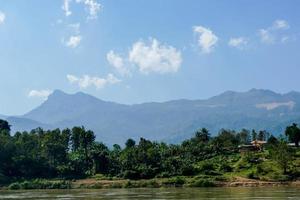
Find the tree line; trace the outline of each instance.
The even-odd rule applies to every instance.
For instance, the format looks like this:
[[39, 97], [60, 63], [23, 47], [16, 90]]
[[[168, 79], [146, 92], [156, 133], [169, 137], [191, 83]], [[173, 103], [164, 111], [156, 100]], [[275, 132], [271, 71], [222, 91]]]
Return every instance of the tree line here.
[[[11, 136], [10, 126], [6, 120], [0, 120], [0, 184], [4, 184], [12, 181], [23, 179], [46, 178], [61, 178], [68, 179], [81, 178], [97, 174], [132, 179], [147, 179], [155, 177], [168, 177], [180, 175], [195, 175], [199, 169], [193, 164], [218, 156], [225, 156], [238, 152], [238, 146], [242, 144], [248, 144], [252, 139], [267, 140], [269, 145], [273, 147], [274, 159], [278, 161], [286, 173], [288, 160], [292, 154], [286, 140], [282, 137], [277, 139], [266, 131], [251, 131], [244, 129], [238, 132], [231, 130], [221, 129], [217, 136], [212, 137], [207, 129], [203, 128], [196, 131], [194, 137], [184, 141], [180, 144], [167, 144], [163, 142], [155, 142], [142, 138], [137, 142], [132, 139], [128, 139], [123, 148], [117, 143], [110, 148], [103, 143], [97, 141], [94, 132], [83, 127], [74, 127], [71, 129], [64, 129], [44, 130], [40, 128], [34, 129], [29, 132], [17, 132]], [[299, 145], [300, 135], [300, 130], [296, 123], [286, 128], [285, 134], [290, 142], [294, 142], [296, 147]], [[227, 170], [226, 161], [223, 162], [223, 168]]]

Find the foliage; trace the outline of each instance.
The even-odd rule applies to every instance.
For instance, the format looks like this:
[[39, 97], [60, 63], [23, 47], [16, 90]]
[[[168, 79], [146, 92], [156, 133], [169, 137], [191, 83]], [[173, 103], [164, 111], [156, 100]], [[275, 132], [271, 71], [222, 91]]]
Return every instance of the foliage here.
[[[268, 139], [268, 149], [261, 152], [248, 152], [241, 155], [238, 151], [238, 145], [250, 143], [250, 131], [244, 129], [239, 132], [231, 130], [222, 129], [217, 136], [212, 137], [208, 130], [203, 128], [196, 131], [194, 137], [184, 141], [180, 144], [170, 144], [155, 142], [142, 138], [137, 142], [132, 139], [128, 139], [124, 148], [116, 144], [110, 148], [100, 142], [95, 141], [95, 133], [82, 127], [74, 127], [70, 129], [63, 129], [45, 130], [38, 128], [31, 131], [18, 132], [10, 136], [10, 126], [5, 120], [0, 120], [0, 185], [9, 185], [10, 189], [51, 188], [68, 188], [70, 184], [68, 181], [48, 181], [44, 179], [55, 179], [66, 180], [91, 177], [99, 181], [105, 179], [132, 179], [125, 184], [115, 183], [114, 187], [134, 187], [141, 186], [132, 180], [144, 179], [153, 179], [139, 184], [148, 187], [155, 187], [159, 185], [155, 178], [167, 179], [162, 184], [175, 186], [187, 184], [194, 186], [214, 186], [216, 181], [223, 181], [232, 175], [269, 180], [285, 180], [299, 177], [300, 171], [299, 153], [295, 154], [285, 141], [279, 140], [273, 136], [269, 137], [266, 131], [252, 131], [252, 138]], [[292, 140], [293, 133], [288, 126], [286, 133]], [[198, 177], [189, 182], [183, 177]], [[90, 187], [101, 188], [100, 184], [95, 184]]]
[[286, 137], [287, 135], [291, 143], [292, 142], [296, 144], [294, 145], [298, 147], [299, 146], [300, 138], [300, 129], [297, 124], [294, 123], [290, 126], [286, 127], [285, 133]]
[[287, 172], [288, 167], [291, 162], [292, 161], [294, 152], [293, 151], [284, 140], [281, 140], [279, 143], [272, 148], [271, 153], [272, 158], [276, 161], [283, 170], [283, 173], [286, 174]]
[[71, 186], [69, 181], [51, 181], [39, 179], [34, 179], [36, 180], [29, 181], [17, 182], [10, 184], [8, 188], [12, 190], [27, 189], [69, 189], [70, 187]]

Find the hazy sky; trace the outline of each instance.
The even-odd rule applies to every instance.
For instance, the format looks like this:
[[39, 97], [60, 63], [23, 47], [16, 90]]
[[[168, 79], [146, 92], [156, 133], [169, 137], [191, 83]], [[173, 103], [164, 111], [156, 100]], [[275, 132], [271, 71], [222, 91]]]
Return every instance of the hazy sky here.
[[181, 98], [196, 99], [209, 97], [227, 90], [244, 91], [253, 88], [262, 88], [284, 93], [293, 90], [300, 90], [300, 1], [252, 0], [229, 1], [211, 0], [204, 1], [196, 0], [76, 0], [0, 0], [0, 7], [0, 114], [12, 115], [25, 113], [45, 100], [52, 90], [59, 89], [71, 93], [82, 91], [106, 100], [129, 104], [150, 101], [162, 101]]

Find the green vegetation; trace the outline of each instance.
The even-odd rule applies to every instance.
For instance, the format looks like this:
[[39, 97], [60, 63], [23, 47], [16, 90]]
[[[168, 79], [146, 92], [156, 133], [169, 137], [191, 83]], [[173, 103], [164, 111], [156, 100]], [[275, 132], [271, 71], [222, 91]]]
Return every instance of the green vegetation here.
[[[48, 189], [70, 188], [76, 184], [80, 187], [84, 187], [85, 183], [73, 181], [88, 178], [95, 181], [85, 187], [92, 188], [112, 187], [116, 188], [137, 187], [185, 186], [200, 187], [208, 187], [215, 186], [222, 182], [232, 181], [237, 178], [245, 178], [264, 181], [286, 181], [295, 180], [300, 177], [300, 152], [299, 148], [289, 146], [284, 138], [277, 138], [264, 131], [249, 131], [244, 129], [239, 132], [222, 129], [217, 136], [211, 137], [209, 131], [203, 128], [195, 132], [195, 136], [177, 145], [154, 142], [141, 138], [138, 143], [131, 139], [127, 140], [124, 148], [116, 144], [111, 148], [100, 142], [96, 142], [94, 133], [82, 127], [77, 127], [62, 130], [58, 129], [46, 131], [40, 128], [35, 129], [29, 132], [18, 132], [12, 136], [10, 132], [10, 125], [5, 121], [0, 119], [0, 185], [13, 189]], [[249, 144], [251, 136], [256, 139], [269, 141], [261, 148], [240, 153], [238, 145]], [[297, 124], [287, 127], [285, 133], [290, 141], [297, 145], [299, 141], [299, 129]]]
[[62, 180], [55, 181], [51, 181], [39, 179], [37, 179], [30, 181], [16, 182], [9, 185], [8, 188], [13, 190], [24, 189], [67, 189], [71, 188], [71, 185], [69, 181], [60, 181]]

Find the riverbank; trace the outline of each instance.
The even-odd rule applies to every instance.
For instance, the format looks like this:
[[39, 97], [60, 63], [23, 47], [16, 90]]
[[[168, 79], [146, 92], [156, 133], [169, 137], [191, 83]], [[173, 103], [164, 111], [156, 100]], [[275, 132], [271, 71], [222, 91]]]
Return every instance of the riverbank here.
[[29, 181], [25, 181], [15, 182], [7, 186], [2, 187], [1, 189], [11, 190], [42, 189], [99, 189], [122, 188], [153, 188], [176, 187], [283, 187], [281, 186], [290, 187], [300, 187], [300, 180], [294, 181], [264, 181], [251, 179], [240, 177], [235, 177], [230, 180], [225, 180], [224, 177], [217, 177], [213, 179], [206, 177], [179, 177], [165, 178], [161, 178], [137, 180], [116, 179], [114, 180], [91, 178], [75, 180], [51, 180], [37, 179]]
[[238, 177], [234, 180], [228, 181], [223, 181], [203, 179], [187, 178], [183, 179], [179, 178], [163, 179], [137, 180], [102, 180], [98, 181], [94, 179], [89, 179], [79, 180], [72, 183], [72, 188], [94, 188], [92, 189], [101, 188], [139, 188], [148, 187], [152, 188], [167, 187], [276, 187], [285, 186], [300, 187], [300, 180], [294, 181], [263, 181], [250, 179]]

